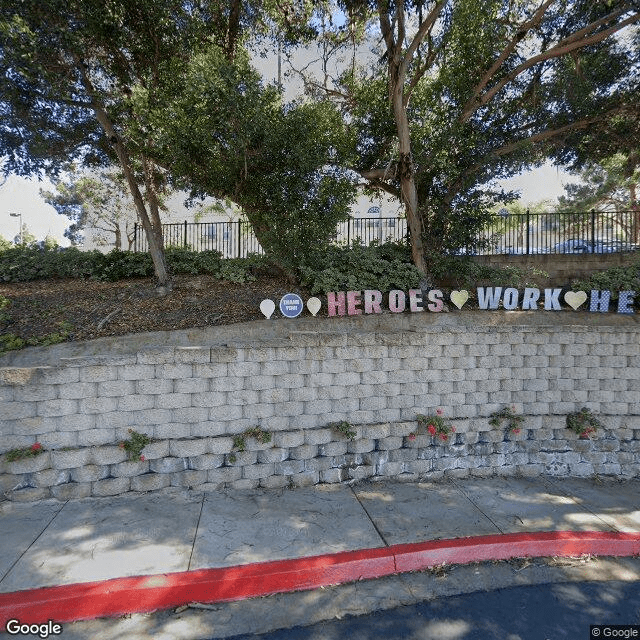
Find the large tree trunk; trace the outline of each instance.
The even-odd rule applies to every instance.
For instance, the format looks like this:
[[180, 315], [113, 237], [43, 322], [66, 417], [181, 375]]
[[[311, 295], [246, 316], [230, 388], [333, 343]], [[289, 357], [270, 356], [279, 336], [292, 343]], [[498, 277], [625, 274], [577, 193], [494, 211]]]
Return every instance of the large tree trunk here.
[[118, 135], [105, 109], [95, 98], [95, 90], [87, 73], [85, 65], [81, 60], [77, 59], [78, 67], [83, 83], [88, 95], [92, 98], [92, 107], [99, 123], [102, 127], [107, 137], [113, 146], [124, 173], [128, 185], [139, 217], [148, 240], [150, 252], [154, 266], [155, 273], [159, 286], [170, 287], [170, 280], [166, 265], [162, 244], [157, 237], [148, 215], [146, 207], [135, 177], [127, 150]]
[[424, 253], [422, 222], [418, 210], [418, 199], [411, 149], [411, 143], [407, 111], [404, 101], [404, 79], [397, 66], [394, 62], [390, 60], [390, 89], [395, 122], [398, 134], [399, 152], [398, 174], [400, 181], [400, 189], [401, 199], [405, 206], [406, 217], [410, 235], [412, 258], [415, 265], [426, 278], [427, 270]]
[[155, 178], [153, 174], [153, 167], [148, 159], [143, 156], [142, 160], [143, 170], [145, 178], [145, 184], [147, 200], [148, 201], [151, 215], [151, 224], [158, 245], [164, 249], [164, 242], [162, 228], [162, 224], [159, 213], [159, 201], [157, 193], [157, 186]]

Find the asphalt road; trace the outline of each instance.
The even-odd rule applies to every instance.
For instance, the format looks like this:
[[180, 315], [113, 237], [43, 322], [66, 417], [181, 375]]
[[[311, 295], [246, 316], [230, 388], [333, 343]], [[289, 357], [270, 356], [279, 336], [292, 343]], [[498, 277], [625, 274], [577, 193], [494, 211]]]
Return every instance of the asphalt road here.
[[[609, 582], [567, 583], [515, 587], [437, 599], [357, 617], [353, 617], [263, 634], [235, 636], [234, 640], [364, 640], [380, 639], [391, 640], [587, 640], [603, 638], [640, 638], [640, 582], [607, 581]], [[629, 630], [613, 628], [592, 632], [589, 626], [602, 624], [621, 625], [637, 625]]]

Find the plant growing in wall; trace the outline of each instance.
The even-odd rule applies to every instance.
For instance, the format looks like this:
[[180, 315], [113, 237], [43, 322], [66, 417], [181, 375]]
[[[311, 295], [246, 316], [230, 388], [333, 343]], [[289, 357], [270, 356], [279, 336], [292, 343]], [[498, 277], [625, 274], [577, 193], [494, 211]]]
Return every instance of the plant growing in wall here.
[[508, 433], [519, 434], [521, 431], [521, 426], [524, 421], [524, 417], [516, 414], [514, 404], [510, 407], [505, 407], [490, 415], [489, 423], [490, 425], [499, 427], [506, 421]]
[[152, 442], [151, 438], [132, 429], [127, 429], [130, 434], [130, 438], [124, 441], [120, 442], [119, 446], [127, 452], [129, 460], [139, 460], [144, 461], [144, 457], [141, 453], [143, 448], [148, 444]]
[[356, 436], [356, 431], [350, 423], [346, 421], [342, 421], [340, 422], [332, 423], [329, 425], [332, 429], [345, 437], [350, 440], [354, 440]]
[[580, 438], [587, 439], [591, 437], [591, 434], [595, 433], [598, 428], [603, 426], [601, 422], [594, 416], [590, 410], [584, 407], [578, 412], [571, 413], [567, 416], [566, 427], [578, 434]]
[[5, 458], [7, 462], [12, 462], [26, 458], [36, 457], [38, 455], [44, 452], [44, 450], [40, 442], [35, 442], [34, 444], [28, 447], [15, 449], [9, 451], [5, 453]]
[[[443, 414], [444, 413], [442, 409], [436, 409], [436, 416], [425, 416], [421, 414], [417, 414], [417, 420], [419, 427], [425, 427], [427, 432], [432, 436], [437, 438], [443, 442], [447, 442], [450, 435], [456, 432], [455, 426], [446, 424]], [[412, 440], [411, 436], [415, 437], [416, 433], [413, 433], [409, 436]]]
[[[246, 431], [241, 434], [235, 436], [233, 440], [233, 450], [240, 452], [246, 451], [247, 441], [248, 438], [252, 438], [261, 443], [265, 444], [271, 441], [271, 434], [257, 426], [246, 430]], [[237, 456], [232, 452], [228, 457], [229, 462], [233, 464], [237, 461]]]

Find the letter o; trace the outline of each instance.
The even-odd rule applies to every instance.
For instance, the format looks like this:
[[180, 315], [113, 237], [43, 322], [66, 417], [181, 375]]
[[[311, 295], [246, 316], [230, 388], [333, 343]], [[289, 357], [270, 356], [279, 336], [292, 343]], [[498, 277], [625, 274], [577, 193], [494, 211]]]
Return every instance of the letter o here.
[[404, 311], [406, 306], [406, 297], [404, 291], [400, 290], [392, 290], [389, 294], [389, 310], [394, 313], [400, 313]]

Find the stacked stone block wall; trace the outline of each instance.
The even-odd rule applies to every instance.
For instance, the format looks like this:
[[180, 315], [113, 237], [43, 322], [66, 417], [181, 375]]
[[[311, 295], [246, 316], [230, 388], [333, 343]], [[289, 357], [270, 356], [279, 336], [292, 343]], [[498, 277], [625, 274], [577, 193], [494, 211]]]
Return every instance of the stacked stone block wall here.
[[[66, 358], [56, 366], [0, 368], [0, 453], [41, 443], [44, 454], [0, 464], [0, 490], [11, 500], [59, 499], [155, 490], [171, 486], [199, 489], [273, 487], [378, 478], [408, 479], [523, 474], [640, 476], [640, 327], [633, 317], [595, 326], [533, 322], [522, 312], [523, 324], [502, 326], [494, 321], [503, 313], [475, 315], [487, 321], [461, 327], [452, 313], [439, 324], [428, 318], [400, 331], [331, 332], [331, 320], [320, 321], [325, 332], [292, 331], [280, 338], [233, 343], [225, 346], [150, 347], [129, 355]], [[566, 428], [566, 415], [585, 406], [605, 425], [592, 440], [583, 440]], [[446, 444], [418, 430], [417, 414], [433, 415], [439, 407], [457, 431]], [[519, 435], [488, 424], [491, 413], [511, 404], [526, 419]], [[143, 459], [130, 460], [118, 443], [130, 437], [129, 428], [153, 439], [142, 451]], [[246, 436], [244, 451], [238, 450], [238, 436], [257, 426], [271, 436], [267, 443]], [[356, 437], [350, 440], [330, 425], [344, 421], [355, 427]]]

